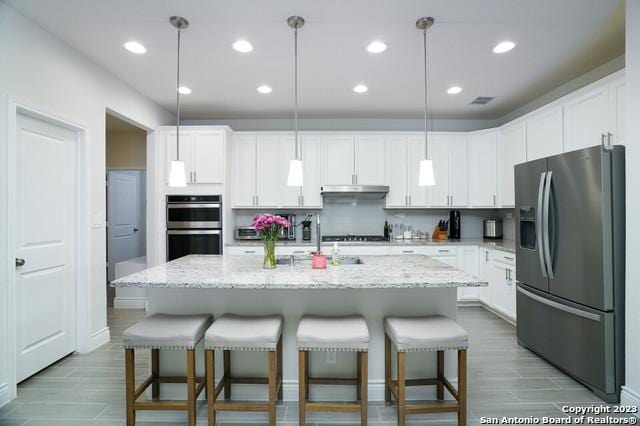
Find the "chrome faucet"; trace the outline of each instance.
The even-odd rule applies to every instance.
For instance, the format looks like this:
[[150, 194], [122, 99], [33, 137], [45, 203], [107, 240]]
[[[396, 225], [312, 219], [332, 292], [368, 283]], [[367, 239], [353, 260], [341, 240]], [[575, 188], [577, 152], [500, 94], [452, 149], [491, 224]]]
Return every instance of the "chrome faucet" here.
[[317, 248], [317, 253], [321, 253], [321, 238], [322, 240], [321, 233], [320, 216], [319, 212], [316, 216], [316, 228]]

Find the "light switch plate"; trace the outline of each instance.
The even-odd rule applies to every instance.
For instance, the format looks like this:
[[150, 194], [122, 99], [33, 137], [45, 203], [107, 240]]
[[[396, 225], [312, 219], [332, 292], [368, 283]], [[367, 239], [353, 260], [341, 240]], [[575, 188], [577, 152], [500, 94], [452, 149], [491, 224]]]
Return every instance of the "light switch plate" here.
[[336, 364], [337, 360], [337, 352], [333, 351], [331, 351], [326, 353], [326, 363], [329, 364]]

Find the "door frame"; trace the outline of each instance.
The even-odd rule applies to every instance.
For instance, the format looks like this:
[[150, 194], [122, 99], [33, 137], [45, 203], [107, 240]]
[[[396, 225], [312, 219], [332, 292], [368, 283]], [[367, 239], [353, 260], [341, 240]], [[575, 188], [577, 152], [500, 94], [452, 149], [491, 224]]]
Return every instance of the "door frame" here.
[[[6, 164], [6, 195], [7, 207], [6, 214], [7, 244], [6, 249], [8, 265], [6, 269], [7, 295], [7, 338], [8, 396], [10, 400], [17, 396], [16, 372], [17, 368], [17, 313], [14, 301], [16, 293], [15, 269], [12, 262], [15, 257], [15, 231], [13, 231], [16, 218], [16, 150], [17, 146], [16, 133], [18, 115], [22, 114], [69, 129], [76, 134], [76, 205], [77, 215], [75, 248], [76, 300], [76, 352], [84, 353], [93, 350], [95, 345], [94, 339], [105, 331], [101, 330], [93, 336], [91, 330], [90, 248], [91, 228], [90, 199], [90, 165], [89, 132], [88, 127], [34, 105], [8, 97], [7, 108], [7, 157], [0, 162]], [[105, 334], [108, 342], [108, 327]]]

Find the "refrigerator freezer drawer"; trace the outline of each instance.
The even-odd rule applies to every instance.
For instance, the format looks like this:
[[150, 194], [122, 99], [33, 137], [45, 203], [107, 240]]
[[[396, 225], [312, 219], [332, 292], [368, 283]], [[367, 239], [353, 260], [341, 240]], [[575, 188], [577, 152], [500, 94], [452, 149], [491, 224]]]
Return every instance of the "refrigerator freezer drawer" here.
[[615, 369], [614, 314], [610, 312], [603, 312], [568, 303], [535, 290], [517, 285], [517, 334], [520, 342], [539, 355], [593, 389], [601, 397], [609, 401], [616, 401], [619, 391], [615, 382]]

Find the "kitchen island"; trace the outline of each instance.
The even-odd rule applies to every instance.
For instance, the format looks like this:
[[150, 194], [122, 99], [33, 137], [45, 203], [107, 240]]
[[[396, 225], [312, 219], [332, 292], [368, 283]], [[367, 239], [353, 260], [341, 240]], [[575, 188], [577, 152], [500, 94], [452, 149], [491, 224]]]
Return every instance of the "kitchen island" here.
[[[241, 255], [203, 256], [192, 255], [135, 273], [112, 282], [115, 287], [146, 288], [149, 314], [160, 312], [177, 314], [198, 313], [212, 313], [216, 318], [226, 312], [244, 315], [281, 314], [285, 320], [283, 335], [285, 400], [297, 400], [297, 358], [295, 334], [299, 319], [305, 314], [332, 315], [361, 314], [367, 319], [370, 335], [369, 370], [369, 394], [371, 400], [384, 400], [384, 367], [383, 318], [388, 315], [422, 315], [437, 314], [456, 319], [456, 292], [458, 287], [487, 286], [485, 282], [430, 257], [422, 255], [359, 256], [355, 264], [329, 265], [326, 270], [313, 270], [308, 258], [295, 258], [293, 264], [283, 264], [272, 270], [262, 269], [262, 257]], [[355, 371], [355, 355], [347, 352], [338, 353], [336, 363], [324, 353], [312, 353], [311, 366], [314, 375], [351, 376]], [[257, 376], [265, 374], [264, 354], [253, 352], [237, 352], [232, 355], [232, 368], [237, 375]], [[435, 354], [409, 355], [408, 360], [408, 375], [435, 375]], [[317, 386], [311, 389], [312, 399], [353, 400], [356, 390], [348, 387]], [[184, 368], [184, 354], [174, 351], [162, 351], [161, 370], [168, 374], [181, 373]], [[259, 399], [267, 396], [265, 387], [250, 385], [236, 385], [233, 397], [241, 399]], [[451, 353], [447, 355], [447, 375], [455, 378], [455, 355]], [[183, 390], [164, 387], [163, 396], [172, 397]], [[411, 390], [430, 397], [433, 390], [416, 388]]]

